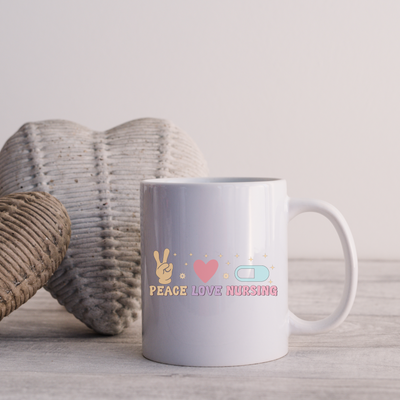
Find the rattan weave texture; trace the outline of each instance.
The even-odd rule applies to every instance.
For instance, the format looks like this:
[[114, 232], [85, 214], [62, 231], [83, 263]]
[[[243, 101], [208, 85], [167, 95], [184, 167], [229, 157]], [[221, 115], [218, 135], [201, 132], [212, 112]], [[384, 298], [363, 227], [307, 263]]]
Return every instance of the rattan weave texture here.
[[34, 192], [28, 193], [11, 194], [0, 198], [0, 321], [31, 298], [39, 289], [45, 285], [61, 263], [66, 253], [70, 241], [71, 229], [71, 223], [65, 207], [54, 197], [47, 193]]

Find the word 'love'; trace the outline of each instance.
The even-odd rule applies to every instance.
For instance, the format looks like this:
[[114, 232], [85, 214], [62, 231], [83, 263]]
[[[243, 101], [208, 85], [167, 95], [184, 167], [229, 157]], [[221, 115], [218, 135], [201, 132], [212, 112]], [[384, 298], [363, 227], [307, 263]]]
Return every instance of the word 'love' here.
[[209, 296], [215, 295], [216, 296], [221, 296], [222, 294], [221, 289], [222, 291], [222, 286], [219, 285], [215, 286], [214, 285], [210, 286], [206, 286], [200, 285], [197, 290], [196, 286], [192, 286], [192, 296], [203, 296], [206, 294]]

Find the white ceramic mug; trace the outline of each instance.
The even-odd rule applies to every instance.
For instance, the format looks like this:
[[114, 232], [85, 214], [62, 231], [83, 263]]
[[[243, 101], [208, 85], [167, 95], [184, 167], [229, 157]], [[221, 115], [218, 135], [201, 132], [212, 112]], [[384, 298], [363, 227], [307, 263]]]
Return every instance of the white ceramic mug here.
[[[286, 180], [264, 178], [187, 178], [146, 180], [141, 183], [142, 286], [143, 356], [151, 360], [169, 364], [192, 366], [231, 366], [264, 362], [280, 358], [288, 353], [288, 337], [292, 334], [317, 334], [334, 328], [346, 319], [354, 301], [357, 284], [357, 257], [352, 235], [345, 220], [338, 210], [328, 203], [316, 200], [291, 199], [287, 195]], [[332, 222], [340, 238], [344, 253], [346, 270], [344, 291], [339, 305], [331, 315], [319, 321], [304, 321], [288, 310], [288, 277], [287, 230], [289, 220], [301, 213], [309, 211], [320, 213]]]

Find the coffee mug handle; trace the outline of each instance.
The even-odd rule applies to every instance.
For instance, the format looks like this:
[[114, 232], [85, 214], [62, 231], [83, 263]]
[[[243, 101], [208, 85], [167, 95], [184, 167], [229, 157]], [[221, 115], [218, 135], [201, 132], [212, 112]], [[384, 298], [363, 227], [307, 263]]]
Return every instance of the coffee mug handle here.
[[299, 214], [307, 212], [315, 212], [323, 215], [331, 221], [335, 228], [340, 238], [344, 254], [345, 262], [345, 281], [344, 288], [340, 303], [333, 313], [326, 318], [316, 321], [307, 321], [298, 317], [289, 310], [289, 316], [290, 334], [316, 334], [325, 332], [335, 328], [343, 322], [348, 315], [354, 302], [357, 287], [358, 271], [358, 264], [356, 250], [353, 237], [348, 225], [342, 214], [332, 205], [324, 201], [308, 199], [292, 199], [288, 198], [288, 211], [289, 221]]

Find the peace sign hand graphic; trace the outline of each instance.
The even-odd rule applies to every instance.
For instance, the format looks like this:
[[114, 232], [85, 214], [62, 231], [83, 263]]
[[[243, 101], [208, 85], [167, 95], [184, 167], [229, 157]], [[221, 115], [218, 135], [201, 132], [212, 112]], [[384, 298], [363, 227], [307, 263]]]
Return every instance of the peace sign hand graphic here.
[[167, 261], [169, 254], [170, 250], [165, 248], [163, 257], [163, 261], [161, 264], [159, 257], [159, 253], [158, 251], [154, 251], [154, 257], [157, 264], [156, 274], [159, 278], [159, 283], [162, 284], [169, 284], [171, 281], [172, 272], [173, 268], [173, 264], [172, 263], [168, 264]]

